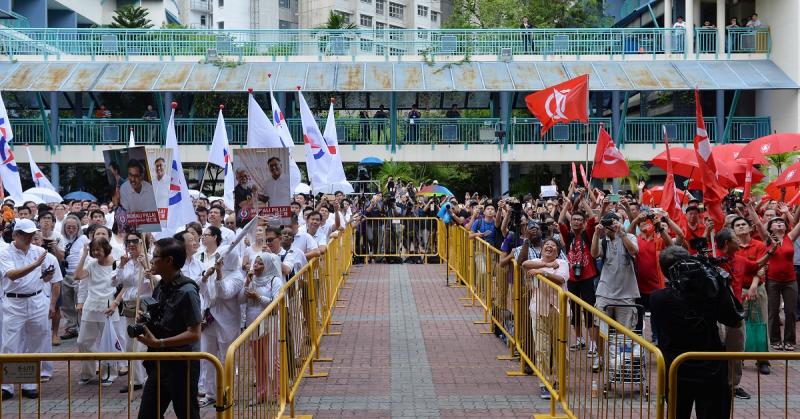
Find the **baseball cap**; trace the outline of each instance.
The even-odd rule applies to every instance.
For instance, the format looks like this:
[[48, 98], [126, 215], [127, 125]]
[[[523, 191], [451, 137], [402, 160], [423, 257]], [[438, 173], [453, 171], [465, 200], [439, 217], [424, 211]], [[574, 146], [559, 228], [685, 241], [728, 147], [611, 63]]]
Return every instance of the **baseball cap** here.
[[21, 231], [25, 233], [31, 234], [40, 230], [33, 221], [28, 219], [21, 219], [17, 221], [16, 220], [13, 230], [15, 232]]

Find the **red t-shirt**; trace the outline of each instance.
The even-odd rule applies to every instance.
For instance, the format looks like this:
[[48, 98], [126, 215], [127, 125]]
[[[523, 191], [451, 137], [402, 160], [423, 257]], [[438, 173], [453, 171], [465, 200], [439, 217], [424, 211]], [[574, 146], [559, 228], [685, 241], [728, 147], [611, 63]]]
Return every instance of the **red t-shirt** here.
[[721, 266], [731, 274], [732, 280], [731, 286], [734, 294], [739, 301], [742, 302], [742, 292], [744, 283], [751, 283], [753, 278], [757, 273], [759, 269], [759, 266], [756, 262], [749, 260], [744, 256], [737, 252], [733, 258]]
[[637, 269], [637, 283], [641, 294], [650, 294], [655, 291], [664, 288], [664, 278], [661, 272], [658, 257], [660, 252], [664, 247], [664, 243], [661, 237], [656, 234], [652, 239], [648, 240], [643, 235], [637, 236], [638, 252], [636, 259]]
[[769, 260], [767, 264], [767, 279], [772, 281], [781, 282], [791, 282], [796, 280], [793, 262], [794, 252], [794, 247], [793, 242], [789, 239], [788, 234], [785, 234], [782, 242], [777, 248], [774, 254]]
[[[766, 246], [761, 240], [751, 239], [750, 243], [746, 245], [740, 243], [740, 247], [736, 254], [737, 256], [741, 256], [752, 262], [755, 262], [762, 257], [766, 252]], [[749, 288], [752, 282], [752, 275], [748, 278], [746, 278], [742, 284], [742, 287]]]
[[[572, 243], [568, 243], [568, 238], [571, 233], [569, 226], [563, 223], [559, 223], [559, 231], [566, 247], [565, 251], [570, 267], [569, 272], [570, 274], [569, 281], [578, 282], [592, 279], [598, 275], [598, 273], [594, 258], [591, 255], [591, 244], [597, 223], [595, 218], [591, 217], [586, 223], [585, 235], [587, 242], [583, 240], [584, 234], [575, 237], [572, 241]], [[582, 263], [582, 271], [580, 277], [576, 279], [572, 265], [579, 261]]]
[[704, 238], [706, 230], [705, 225], [699, 222], [698, 222], [696, 226], [693, 228], [688, 225], [688, 223], [683, 226], [683, 230], [686, 242], [689, 243], [688, 250], [691, 255], [695, 255], [698, 254], [698, 250], [693, 248], [691, 244], [693, 239]]

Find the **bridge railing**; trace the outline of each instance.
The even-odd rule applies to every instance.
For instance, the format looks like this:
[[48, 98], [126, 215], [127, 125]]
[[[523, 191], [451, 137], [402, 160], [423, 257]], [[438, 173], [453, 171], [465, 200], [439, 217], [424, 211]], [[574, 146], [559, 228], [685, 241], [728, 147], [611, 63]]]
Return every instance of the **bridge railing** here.
[[[540, 136], [541, 123], [536, 119], [515, 117], [506, 131], [508, 144], [594, 144], [601, 123], [620, 144], [651, 144], [655, 147], [663, 142], [662, 126], [666, 127], [670, 141], [676, 143], [688, 143], [692, 141], [696, 123], [694, 117], [630, 117], [625, 119], [622, 138], [616, 139], [616, 133], [611, 131], [611, 118], [590, 118], [589, 125], [578, 122], [554, 125], [544, 136]], [[58, 143], [62, 145], [126, 145], [131, 129], [138, 145], [161, 145], [164, 140], [164, 127], [161, 120], [146, 120], [134, 118], [59, 118]], [[396, 137], [398, 146], [411, 145], [498, 144], [496, 133], [500, 126], [498, 118], [421, 118], [412, 123], [407, 119], [398, 120]], [[337, 118], [338, 143], [356, 147], [360, 145], [391, 145], [391, 125], [388, 119]], [[179, 144], [211, 146], [216, 118], [179, 118], [174, 121]], [[747, 142], [771, 133], [771, 117], [757, 117], [735, 116], [732, 121], [727, 142]], [[37, 145], [47, 144], [49, 126], [40, 118], [13, 118], [11, 122], [16, 142]], [[243, 118], [225, 118], [230, 144], [245, 145], [247, 137], [247, 120]], [[302, 131], [299, 119], [291, 118], [286, 121], [296, 145], [302, 144]], [[717, 118], [705, 117], [706, 125], [712, 141], [718, 142]], [[321, 128], [325, 126], [325, 119], [320, 117], [317, 121]]]
[[[350, 30], [286, 29], [231, 30], [197, 29], [30, 28], [19, 25], [14, 28], [0, 28], [0, 54], [12, 56], [24, 55], [67, 56], [177, 57], [186, 56], [231, 56], [235, 57], [268, 56], [302, 56], [319, 60], [331, 56], [379, 56], [388, 59], [393, 56], [443, 56], [500, 55], [506, 53], [517, 55], [575, 55], [617, 56], [632, 54], [684, 54], [687, 48], [684, 29], [664, 28], [580, 28], [514, 29], [359, 29]], [[771, 48], [770, 32], [766, 30], [750, 31], [728, 31], [733, 47], [726, 52], [769, 52]], [[703, 42], [703, 50], [716, 48]]]

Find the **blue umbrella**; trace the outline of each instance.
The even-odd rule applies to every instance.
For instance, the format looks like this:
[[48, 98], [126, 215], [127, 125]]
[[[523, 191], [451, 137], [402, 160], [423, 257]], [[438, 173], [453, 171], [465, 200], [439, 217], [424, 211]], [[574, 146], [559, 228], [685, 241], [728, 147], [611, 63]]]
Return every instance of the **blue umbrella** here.
[[365, 166], [376, 165], [382, 165], [384, 162], [381, 158], [372, 156], [363, 159], [358, 163]]
[[74, 191], [67, 194], [62, 197], [66, 200], [84, 200], [97, 201], [96, 197], [90, 193], [83, 191]]

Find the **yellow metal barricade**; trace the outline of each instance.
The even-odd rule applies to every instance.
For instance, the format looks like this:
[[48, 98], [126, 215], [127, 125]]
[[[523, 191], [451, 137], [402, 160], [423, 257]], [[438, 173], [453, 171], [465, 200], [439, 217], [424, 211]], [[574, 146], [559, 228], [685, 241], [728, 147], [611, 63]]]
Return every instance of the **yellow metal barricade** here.
[[[119, 362], [127, 362], [130, 373], [127, 377], [128, 385], [132, 386], [132, 361], [151, 361], [157, 377], [161, 375], [161, 368], [164, 363], [198, 362], [196, 368], [199, 375], [199, 361], [209, 362], [213, 366], [216, 377], [217, 393], [220, 399], [217, 405], [216, 417], [220, 419], [226, 418], [231, 405], [230, 393], [223, 375], [223, 366], [215, 356], [204, 352], [147, 352], [145, 353], [60, 353], [4, 354], [0, 355], [0, 371], [4, 371], [0, 378], [7, 377], [15, 383], [31, 383], [36, 384], [39, 396], [34, 403], [23, 402], [21, 391], [17, 388], [16, 393], [17, 399], [15, 403], [10, 401], [0, 404], [0, 416], [21, 418], [40, 417], [44, 414], [51, 415], [53, 411], [58, 411], [65, 418], [90, 416], [103, 417], [136, 417], [140, 401], [134, 402], [133, 392], [129, 392], [126, 402], [120, 406], [119, 399], [104, 395], [112, 391], [116, 394], [117, 388], [103, 387], [99, 380], [84, 386], [78, 386], [78, 374], [73, 372], [73, 363], [88, 362]], [[67, 385], [65, 394], [60, 392], [54, 398], [44, 391], [39, 373], [41, 362], [66, 363], [66, 373]], [[157, 380], [157, 391], [159, 395], [155, 405], [160, 406], [160, 380]], [[187, 368], [187, 387], [185, 391], [189, 393], [189, 369]], [[159, 417], [161, 412], [153, 412], [151, 417]], [[87, 403], [97, 404], [89, 407]]]
[[[607, 315], [568, 291], [565, 295], [569, 308], [569, 315], [564, 314], [562, 327], [565, 351], [565, 362], [562, 366], [565, 377], [559, 390], [562, 409], [571, 416], [580, 418], [599, 417], [609, 418], [626, 417], [646, 417], [663, 418], [666, 374], [664, 357], [659, 349], [651, 342], [617, 322]], [[636, 310], [631, 307], [615, 307], [620, 310]], [[567, 317], [572, 325], [567, 331]], [[577, 336], [582, 336], [583, 340], [578, 340]]]
[[[751, 395], [752, 399], [745, 401], [732, 397], [730, 417], [770, 418], [774, 417], [791, 418], [798, 416], [798, 409], [796, 405], [799, 391], [794, 379], [789, 377], [790, 372], [797, 372], [797, 361], [800, 361], [800, 353], [782, 352], [688, 352], [678, 356], [671, 365], [669, 371], [669, 385], [668, 418], [675, 419], [678, 407], [678, 395], [682, 389], [678, 373], [682, 365], [684, 370], [692, 367], [686, 363], [693, 361], [728, 361], [728, 363], [746, 361], [770, 361], [772, 371], [771, 375], [762, 375], [755, 369], [746, 369], [742, 378], [742, 385]], [[691, 395], [699, 398], [710, 395], [711, 388], [706, 392], [691, 391]], [[723, 405], [717, 408], [724, 409]]]
[[439, 219], [432, 217], [366, 217], [358, 227], [359, 233], [357, 245], [353, 247], [355, 256], [380, 258], [387, 257], [413, 257], [426, 258], [438, 254], [438, 244], [440, 240], [439, 229]]

